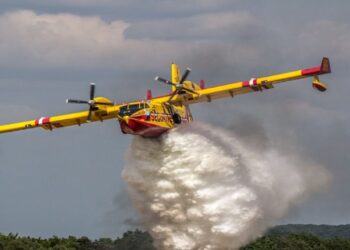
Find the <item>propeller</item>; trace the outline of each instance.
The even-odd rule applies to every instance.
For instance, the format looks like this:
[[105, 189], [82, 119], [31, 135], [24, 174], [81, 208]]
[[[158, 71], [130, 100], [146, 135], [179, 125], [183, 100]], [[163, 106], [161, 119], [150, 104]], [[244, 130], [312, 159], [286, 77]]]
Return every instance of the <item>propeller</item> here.
[[184, 86], [183, 84], [184, 82], [187, 78], [191, 71], [191, 69], [190, 68], [186, 68], [186, 70], [184, 74], [182, 75], [181, 79], [178, 84], [176, 84], [168, 80], [158, 76], [154, 79], [157, 81], [165, 83], [165, 84], [175, 86], [176, 90], [172, 92], [172, 93], [168, 101], [169, 102], [173, 99], [176, 94], [180, 94], [181, 91], [184, 90], [193, 94], [198, 94], [197, 92]]
[[115, 105], [113, 103], [105, 102], [99, 102], [94, 100], [95, 94], [95, 83], [90, 83], [90, 98], [88, 101], [84, 100], [68, 99], [67, 98], [66, 103], [79, 104], [85, 104], [89, 105], [89, 111], [87, 119], [87, 122], [91, 122], [91, 119], [92, 113], [95, 109], [96, 105], [102, 105], [111, 106]]

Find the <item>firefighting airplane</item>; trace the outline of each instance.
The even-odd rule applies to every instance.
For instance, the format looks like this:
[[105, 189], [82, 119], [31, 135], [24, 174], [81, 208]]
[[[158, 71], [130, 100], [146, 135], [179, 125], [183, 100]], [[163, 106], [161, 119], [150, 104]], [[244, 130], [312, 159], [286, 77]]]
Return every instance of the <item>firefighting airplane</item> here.
[[95, 83], [90, 83], [90, 96], [89, 100], [83, 100], [67, 99], [66, 103], [83, 104], [88, 105], [88, 110], [76, 113], [72, 113], [49, 117], [42, 117], [38, 119], [4, 125], [0, 125], [0, 133], [4, 133], [9, 132], [34, 128], [42, 128], [50, 131], [59, 128], [87, 123], [112, 119], [118, 119], [122, 133], [127, 134], [139, 135], [145, 137], [156, 137], [182, 123], [190, 123], [193, 119], [189, 107], [190, 104], [201, 102], [210, 102], [217, 99], [228, 97], [232, 98], [238, 95], [253, 92], [259, 92], [273, 88], [275, 84], [288, 81], [310, 77], [313, 78], [312, 85], [315, 89], [322, 92], [326, 90], [327, 86], [319, 80], [319, 75], [326, 74], [331, 72], [330, 63], [328, 58], [323, 58], [320, 66], [313, 67], [274, 75], [256, 78], [252, 78], [249, 80], [218, 85], [206, 88], [202, 79], [199, 85], [192, 81], [188, 81], [187, 78], [192, 69], [187, 68], [182, 77], [178, 65], [173, 63], [171, 66], [171, 81], [158, 77], [154, 78], [158, 81], [171, 86], [172, 93], [162, 96], [152, 97], [151, 90], [147, 90], [147, 94], [146, 99], [124, 103], [116, 104], [104, 97], [95, 97]]

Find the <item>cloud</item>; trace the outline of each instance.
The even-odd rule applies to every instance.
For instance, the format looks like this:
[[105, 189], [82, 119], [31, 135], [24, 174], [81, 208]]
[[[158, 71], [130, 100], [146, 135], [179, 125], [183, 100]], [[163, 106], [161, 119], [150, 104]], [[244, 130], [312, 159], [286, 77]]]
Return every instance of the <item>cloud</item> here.
[[[244, 42], [248, 36], [251, 41], [255, 41], [259, 27], [258, 21], [249, 12], [239, 12], [219, 14], [207, 14], [177, 20], [166, 20], [153, 29], [154, 23], [129, 23], [123, 20], [104, 21], [99, 16], [81, 16], [70, 14], [39, 14], [29, 10], [5, 13], [0, 18], [0, 51], [2, 55], [0, 62], [1, 68], [76, 68], [131, 69], [135, 72], [135, 67], [146, 69], [164, 64], [168, 64], [172, 61], [190, 61], [197, 56], [201, 58], [207, 57], [220, 63], [232, 65], [238, 63], [243, 64], [256, 61], [263, 50], [255, 48], [256, 42], [251, 44]], [[167, 35], [169, 27], [174, 27], [174, 35]], [[180, 37], [194, 40], [191, 42], [182, 41]], [[142, 30], [146, 31], [140, 35], [136, 35]], [[168, 39], [161, 38], [162, 34]], [[214, 41], [219, 38], [223, 41]]]
[[0, 119], [0, 123], [7, 123], [12, 122], [20, 117], [22, 117], [22, 119], [33, 119], [33, 117], [39, 117], [39, 112], [27, 106], [22, 105], [8, 104], [1, 104], [0, 102], [0, 112], [1, 114]]
[[10, 2], [12, 3], [7, 3], [7, 5], [14, 5], [12, 6], [20, 5], [22, 6], [26, 4], [31, 5], [50, 6], [54, 7], [65, 6], [69, 7], [90, 8], [107, 8], [118, 7], [127, 8], [129, 12], [136, 11], [135, 6], [141, 6], [144, 14], [149, 11], [153, 10], [153, 12], [161, 12], [172, 13], [209, 10], [211, 11], [220, 9], [224, 6], [230, 6], [240, 1], [236, 0], [218, 0], [214, 1], [210, 0], [165, 0], [161, 1], [157, 0], [149, 0], [145, 6], [144, 1], [140, 0], [131, 0], [127, 1], [119, 0], [102, 0], [98, 1], [92, 0], [62, 0], [58, 2], [45, 1], [39, 0], [14, 0]]
[[26, 66], [63, 66], [67, 65], [71, 66], [78, 63], [80, 65], [91, 65], [96, 58], [101, 63], [101, 59], [107, 57], [111, 51], [118, 51], [123, 42], [123, 32], [127, 28], [128, 24], [122, 21], [114, 21], [110, 23], [106, 23], [98, 17], [84, 17], [68, 14], [46, 14], [40, 15], [30, 11], [19, 11], [5, 14], [0, 17], [0, 50], [2, 55], [1, 64], [9, 65], [7, 64]]
[[174, 18], [166, 19], [161, 22], [157, 20], [145, 22], [140, 22], [133, 25], [126, 31], [126, 36], [133, 38], [143, 39], [162, 40], [214, 40], [221, 41], [224, 39], [248, 39], [261, 32], [262, 28], [259, 24], [259, 22], [250, 12], [223, 12], [225, 13], [206, 14], [196, 15], [183, 18]]
[[[248, 11], [235, 11], [217, 12], [197, 14], [179, 18], [157, 18], [151, 21], [140, 20], [136, 21], [129, 21], [118, 19], [107, 21], [98, 16], [84, 16], [73, 14], [41, 14], [28, 10], [4, 13], [0, 18], [0, 65], [2, 69], [92, 69], [117, 70], [125, 72], [135, 72], [136, 69], [157, 71], [161, 65], [168, 65], [173, 61], [190, 66], [197, 65], [204, 77], [216, 77], [222, 75], [232, 75], [232, 68], [245, 77], [251, 77], [248, 73], [253, 68], [257, 68], [266, 75], [266, 69], [274, 67], [278, 69], [279, 65], [292, 64], [303, 55], [310, 54], [316, 57], [329, 51], [337, 57], [344, 57], [349, 50], [347, 42], [349, 25], [327, 21], [311, 23], [306, 26], [306, 30], [301, 32], [291, 31], [296, 37], [296, 44], [286, 47], [275, 30], [270, 27], [262, 18]], [[326, 27], [327, 32], [320, 32], [320, 27]], [[171, 0], [166, 4], [174, 4]], [[330, 43], [333, 49], [328, 48]], [[258, 76], [261, 72], [255, 72]]]
[[[313, 58], [328, 54], [335, 58], [345, 60], [348, 56], [350, 49], [347, 42], [350, 38], [348, 34], [350, 28], [348, 24], [334, 21], [320, 20], [305, 24], [305, 28], [301, 31], [294, 29], [285, 34], [284, 38], [275, 30], [270, 27], [266, 19], [249, 11], [217, 11], [188, 13], [181, 17], [174, 15], [165, 17], [156, 16], [152, 19], [145, 18], [137, 20], [115, 19], [107, 21], [98, 16], [83, 16], [75, 14], [39, 14], [33, 11], [26, 10], [6, 13], [0, 16], [0, 68], [22, 68], [107, 69], [117, 69], [125, 71], [135, 71], [135, 68], [148, 69], [159, 69], [160, 65], [168, 64], [172, 61], [189, 64], [197, 64], [205, 69], [200, 73], [220, 74], [220, 67], [236, 68], [239, 73], [247, 67], [263, 69], [274, 65], [275, 69], [281, 63], [294, 65], [296, 58]], [[155, 11], [171, 6], [179, 8], [186, 8], [188, 1], [177, 2], [168, 0], [161, 3]], [[76, 1], [71, 4], [93, 6], [93, 1]], [[115, 2], [104, 0], [100, 5], [122, 5], [120, 1]], [[295, 40], [295, 44], [285, 45], [287, 38], [292, 36]], [[212, 6], [212, 1], [205, 1], [201, 6], [205, 8]], [[230, 3], [222, 0], [221, 7]], [[191, 4], [191, 9], [197, 8], [195, 4]]]
[[334, 58], [343, 60], [347, 60], [350, 55], [350, 26], [348, 23], [344, 23], [340, 21], [322, 20], [317, 20], [306, 25], [302, 32], [297, 35], [298, 46], [301, 50], [302, 54], [307, 55], [315, 55], [326, 54], [330, 55]]
[[238, 138], [251, 147], [264, 153], [268, 147], [271, 147], [269, 138], [268, 137], [262, 121], [255, 116], [247, 114], [241, 113], [235, 117], [236, 119], [232, 121], [232, 123], [228, 125], [228, 129], [234, 131], [234, 132]]

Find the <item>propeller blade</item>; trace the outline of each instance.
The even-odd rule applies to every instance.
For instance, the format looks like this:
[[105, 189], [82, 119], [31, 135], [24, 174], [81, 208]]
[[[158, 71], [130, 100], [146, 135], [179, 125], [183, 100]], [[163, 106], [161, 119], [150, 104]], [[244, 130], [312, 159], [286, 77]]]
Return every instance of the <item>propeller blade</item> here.
[[170, 102], [177, 93], [177, 90], [176, 90], [174, 91], [173, 91], [170, 97], [167, 102]]
[[87, 122], [91, 122], [91, 119], [93, 108], [94, 107], [90, 106], [88, 115], [87, 120]]
[[67, 98], [66, 103], [84, 104], [88, 104], [88, 101], [80, 100], [68, 99]]
[[181, 79], [179, 83], [179, 84], [183, 84], [183, 83], [187, 78], [191, 71], [191, 69], [190, 68], [186, 68], [186, 70]]
[[164, 83], [169, 85], [173, 85], [175, 86], [177, 85], [165, 79], [158, 76], [154, 79], [156, 80]]
[[90, 83], [90, 100], [93, 100], [95, 95], [95, 83]]

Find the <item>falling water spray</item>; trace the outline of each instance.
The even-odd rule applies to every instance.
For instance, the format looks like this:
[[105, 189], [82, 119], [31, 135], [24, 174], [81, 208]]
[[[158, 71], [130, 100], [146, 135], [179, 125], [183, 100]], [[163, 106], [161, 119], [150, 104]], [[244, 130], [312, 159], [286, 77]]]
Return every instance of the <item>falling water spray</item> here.
[[176, 129], [158, 139], [146, 139], [139, 137], [135, 137], [128, 151], [123, 176], [127, 183], [131, 199], [134, 205], [139, 212], [143, 223], [153, 238], [157, 249], [175, 250], [210, 249], [237, 249], [241, 246], [260, 236], [271, 226], [287, 212], [290, 206], [303, 200], [313, 193], [326, 186], [329, 180], [328, 172], [321, 166], [292, 155], [284, 155], [272, 148], [257, 151], [255, 147], [247, 145], [233, 133], [210, 125], [195, 123]]

